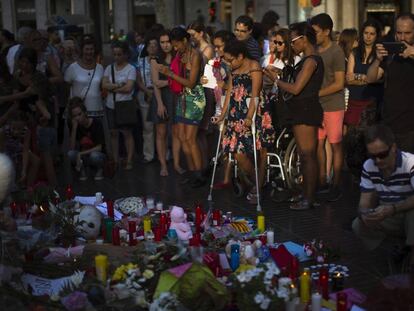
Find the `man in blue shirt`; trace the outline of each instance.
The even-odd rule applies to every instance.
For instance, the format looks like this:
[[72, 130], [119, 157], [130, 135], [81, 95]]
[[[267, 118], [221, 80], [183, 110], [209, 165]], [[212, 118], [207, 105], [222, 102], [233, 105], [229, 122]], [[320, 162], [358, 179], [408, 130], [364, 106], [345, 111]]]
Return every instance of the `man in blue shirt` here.
[[254, 22], [252, 18], [246, 15], [243, 15], [236, 18], [234, 32], [236, 39], [245, 43], [249, 53], [252, 58], [260, 63], [261, 54], [258, 43], [252, 36], [252, 33]]

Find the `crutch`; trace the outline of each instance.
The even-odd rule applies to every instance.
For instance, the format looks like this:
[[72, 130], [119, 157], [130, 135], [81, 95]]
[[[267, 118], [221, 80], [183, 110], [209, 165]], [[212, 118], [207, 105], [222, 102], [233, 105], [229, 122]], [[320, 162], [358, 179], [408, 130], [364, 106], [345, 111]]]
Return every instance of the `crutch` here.
[[[257, 109], [259, 99], [260, 98], [256, 97], [252, 100], [254, 100], [253, 104], [255, 105], [254, 110], [254, 114], [253, 114], [251, 130], [252, 130], [253, 148], [254, 159], [255, 173], [256, 190], [257, 200], [257, 211], [261, 213], [262, 209], [260, 202], [259, 180], [258, 175], [257, 151], [256, 148], [256, 128], [255, 121]], [[251, 101], [251, 99], [247, 99], [247, 104], [248, 108], [249, 108]]]
[[212, 202], [212, 194], [214, 183], [217, 165], [218, 161], [218, 157], [221, 143], [221, 141], [225, 125], [227, 118], [228, 108], [225, 114], [225, 116], [223, 120], [220, 125], [219, 130], [219, 136], [217, 144], [216, 152], [214, 160], [213, 172], [212, 174], [209, 192], [207, 200], [210, 202]]

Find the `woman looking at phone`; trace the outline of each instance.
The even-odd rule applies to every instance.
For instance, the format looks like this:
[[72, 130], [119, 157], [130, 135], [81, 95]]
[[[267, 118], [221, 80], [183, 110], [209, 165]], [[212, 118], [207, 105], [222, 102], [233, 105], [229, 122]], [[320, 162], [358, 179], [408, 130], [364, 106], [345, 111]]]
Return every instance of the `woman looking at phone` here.
[[191, 46], [190, 41], [190, 34], [180, 27], [176, 27], [170, 33], [170, 37], [172, 45], [180, 57], [180, 65], [184, 76], [179, 75], [172, 72], [169, 67], [159, 64], [158, 67], [160, 72], [181, 84], [183, 88], [182, 93], [178, 96], [175, 120], [179, 127], [179, 136], [187, 161], [187, 165], [192, 174], [189, 178], [184, 179], [182, 183], [192, 182], [191, 184], [194, 188], [203, 186], [206, 181], [202, 174], [202, 159], [200, 149], [197, 140], [197, 135], [200, 123], [203, 117], [206, 103], [204, 91], [200, 82], [201, 72], [202, 57], [199, 51]]

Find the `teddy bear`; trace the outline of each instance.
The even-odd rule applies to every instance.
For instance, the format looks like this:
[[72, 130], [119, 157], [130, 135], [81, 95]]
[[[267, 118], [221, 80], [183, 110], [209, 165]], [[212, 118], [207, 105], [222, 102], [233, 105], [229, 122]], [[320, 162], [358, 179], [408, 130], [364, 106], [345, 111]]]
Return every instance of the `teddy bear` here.
[[179, 240], [183, 240], [186, 241], [192, 238], [192, 233], [190, 225], [187, 221], [187, 216], [182, 207], [174, 206], [173, 207], [170, 213], [171, 223], [169, 229], [174, 229], [176, 232]]
[[225, 248], [226, 253], [228, 258], [230, 258], [231, 254], [231, 245], [236, 244], [240, 245], [240, 264], [247, 264], [255, 266], [257, 265], [259, 261], [257, 257], [256, 256], [256, 252], [258, 243], [256, 243], [256, 241], [253, 243], [246, 241], [243, 242], [230, 239], [227, 244]]

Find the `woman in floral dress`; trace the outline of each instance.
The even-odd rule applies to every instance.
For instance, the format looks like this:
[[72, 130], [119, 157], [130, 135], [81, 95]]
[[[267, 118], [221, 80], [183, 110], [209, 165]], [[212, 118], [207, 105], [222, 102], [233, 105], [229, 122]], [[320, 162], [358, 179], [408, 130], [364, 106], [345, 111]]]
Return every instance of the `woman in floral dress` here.
[[[275, 133], [271, 122], [271, 118], [268, 107], [265, 106], [261, 93], [262, 81], [262, 72], [259, 63], [249, 58], [248, 50], [243, 43], [236, 40], [226, 45], [224, 51], [224, 58], [230, 64], [232, 71], [232, 77], [229, 88], [227, 92], [222, 114], [213, 121], [216, 123], [223, 121], [228, 110], [228, 120], [226, 129], [224, 133], [223, 143], [224, 153], [234, 153], [235, 157], [238, 162], [239, 166], [253, 181], [255, 177], [253, 164], [251, 159], [253, 154], [253, 140], [251, 128], [255, 109], [254, 101], [258, 102], [256, 117], [255, 121], [256, 127], [256, 148], [260, 150], [259, 177], [259, 186], [263, 185], [263, 181], [266, 155], [266, 151], [274, 142]], [[257, 204], [256, 190], [253, 186], [248, 196], [249, 203]], [[263, 174], [261, 169], [263, 166]]]

